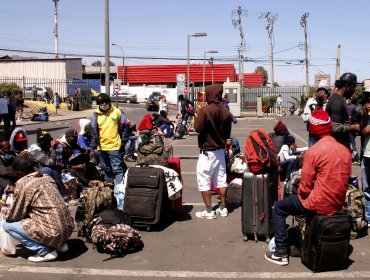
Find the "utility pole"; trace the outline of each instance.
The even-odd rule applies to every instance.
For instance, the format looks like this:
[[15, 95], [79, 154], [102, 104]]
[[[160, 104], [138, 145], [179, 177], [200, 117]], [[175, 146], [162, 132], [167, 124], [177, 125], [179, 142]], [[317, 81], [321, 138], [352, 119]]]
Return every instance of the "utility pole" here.
[[307, 19], [309, 15], [309, 13], [305, 13], [301, 18], [300, 23], [303, 28], [304, 28], [305, 42], [305, 54], [306, 72], [306, 96], [308, 97], [310, 92], [309, 83], [309, 72], [308, 57], [308, 53], [307, 34]]
[[337, 50], [337, 54], [336, 69], [335, 79], [338, 80], [339, 80], [340, 76], [340, 62], [341, 48], [341, 44], [338, 44]]
[[105, 31], [104, 29], [105, 37], [105, 93], [109, 95], [110, 97], [110, 52], [109, 33], [109, 0], [105, 0]]
[[233, 10], [232, 13], [233, 16], [237, 18], [233, 19], [232, 18], [232, 23], [234, 27], [234, 28], [238, 28], [240, 32], [240, 44], [238, 50], [238, 60], [239, 74], [239, 78], [240, 86], [243, 87], [244, 85], [244, 58], [245, 42], [243, 28], [241, 20], [241, 16], [247, 16], [247, 11], [246, 11], [240, 7], [239, 5], [238, 10]]
[[264, 17], [265, 19], [266, 17], [266, 29], [268, 33], [269, 41], [269, 49], [270, 53], [269, 57], [270, 63], [270, 76], [269, 74], [270, 85], [271, 89], [274, 89], [274, 75], [273, 58], [274, 38], [273, 30], [274, 26], [274, 22], [277, 20], [278, 16], [277, 14], [273, 14], [270, 12], [265, 13], [261, 14], [260, 18]]
[[58, 5], [57, 7], [58, 3], [59, 0], [53, 0], [54, 4], [54, 29], [53, 34], [54, 32], [54, 44], [55, 58], [58, 58]]

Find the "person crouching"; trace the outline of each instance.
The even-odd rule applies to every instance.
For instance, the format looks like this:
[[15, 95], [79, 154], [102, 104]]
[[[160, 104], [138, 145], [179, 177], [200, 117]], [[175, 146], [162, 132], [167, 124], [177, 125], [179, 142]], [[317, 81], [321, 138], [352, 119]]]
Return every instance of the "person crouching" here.
[[34, 171], [33, 161], [28, 156], [16, 158], [13, 163], [13, 171], [17, 181], [14, 188], [7, 189], [6, 192], [13, 192], [13, 202], [10, 208], [2, 205], [1, 210], [4, 218], [3, 227], [7, 233], [19, 241], [26, 248], [37, 253], [27, 258], [32, 262], [42, 262], [54, 260], [58, 257], [57, 251], [64, 252], [68, 250], [68, 246], [65, 243], [71, 235], [74, 228], [74, 221], [63, 199], [59, 193], [54, 181], [51, 177]]

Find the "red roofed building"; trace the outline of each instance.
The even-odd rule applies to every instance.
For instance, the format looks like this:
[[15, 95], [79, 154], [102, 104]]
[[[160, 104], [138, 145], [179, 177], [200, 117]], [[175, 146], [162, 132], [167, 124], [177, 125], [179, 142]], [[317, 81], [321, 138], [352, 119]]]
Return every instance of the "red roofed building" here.
[[[176, 85], [176, 74], [183, 74], [187, 75], [187, 65], [181, 64], [183, 65], [155, 65], [133, 66], [122, 66], [118, 66], [117, 74], [117, 78], [122, 80], [123, 71], [124, 69], [124, 80], [125, 84], [171, 84]], [[212, 81], [212, 69], [213, 71], [213, 79], [214, 83], [224, 83], [228, 77], [231, 82], [235, 79], [235, 69], [233, 64], [214, 64], [213, 65], [205, 64], [205, 80], [206, 84], [210, 84]], [[203, 83], [203, 64], [190, 64], [190, 82], [193, 82], [199, 86]]]
[[[249, 87], [263, 86], [264, 84], [264, 77], [263, 73], [259, 72], [255, 73], [248, 73], [244, 74], [244, 86]], [[239, 82], [239, 75], [237, 75], [237, 78]]]

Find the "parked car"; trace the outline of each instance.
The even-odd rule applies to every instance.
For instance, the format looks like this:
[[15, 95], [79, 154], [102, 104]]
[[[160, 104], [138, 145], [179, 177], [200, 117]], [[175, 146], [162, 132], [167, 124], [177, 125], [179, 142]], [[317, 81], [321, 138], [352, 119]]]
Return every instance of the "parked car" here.
[[118, 102], [131, 103], [136, 103], [137, 101], [137, 96], [136, 94], [132, 94], [128, 92], [124, 91], [116, 93], [114, 93], [111, 97], [111, 102], [115, 102], [118, 95]]
[[25, 99], [31, 99], [31, 100], [35, 97], [33, 96], [34, 92], [34, 88], [36, 90], [37, 94], [37, 100], [45, 100], [46, 97], [49, 104], [49, 101], [53, 100], [53, 92], [51, 88], [49, 87], [39, 86], [35, 86], [37, 87], [26, 87], [25, 86], [23, 95]]
[[146, 107], [147, 111], [158, 111], [159, 109], [159, 102], [161, 94], [160, 92], [152, 92], [154, 93], [150, 94], [148, 98], [146, 98]]

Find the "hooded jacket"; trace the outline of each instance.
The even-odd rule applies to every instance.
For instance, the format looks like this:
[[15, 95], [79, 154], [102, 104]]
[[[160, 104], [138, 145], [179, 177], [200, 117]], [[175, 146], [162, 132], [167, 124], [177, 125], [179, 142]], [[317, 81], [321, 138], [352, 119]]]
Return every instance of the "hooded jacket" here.
[[152, 121], [152, 119], [150, 114], [146, 114], [141, 121], [138, 126], [137, 131], [148, 130], [150, 131], [155, 128], [154, 127]]
[[205, 89], [206, 100], [208, 105], [201, 108], [198, 113], [194, 123], [194, 128], [197, 133], [199, 133], [198, 138], [198, 146], [201, 150], [224, 149], [225, 147], [226, 140], [230, 138], [231, 132], [232, 115], [223, 105], [222, 101], [223, 85], [209, 85]]
[[12, 148], [12, 152], [13, 151], [17, 154], [18, 154], [23, 151], [16, 150], [14, 146], [15, 142], [15, 137], [19, 131], [22, 131], [27, 139], [26, 141], [25, 139], [25, 146], [27, 150], [28, 146], [28, 137], [26, 131], [21, 127], [19, 127], [14, 129], [10, 137], [10, 138], [9, 142]]
[[97, 108], [93, 116], [92, 125], [92, 138], [90, 144], [90, 149], [97, 149], [101, 151], [108, 151], [119, 150], [121, 146], [121, 141], [119, 129], [119, 124], [121, 117], [121, 111], [111, 105], [109, 109], [104, 112]]

